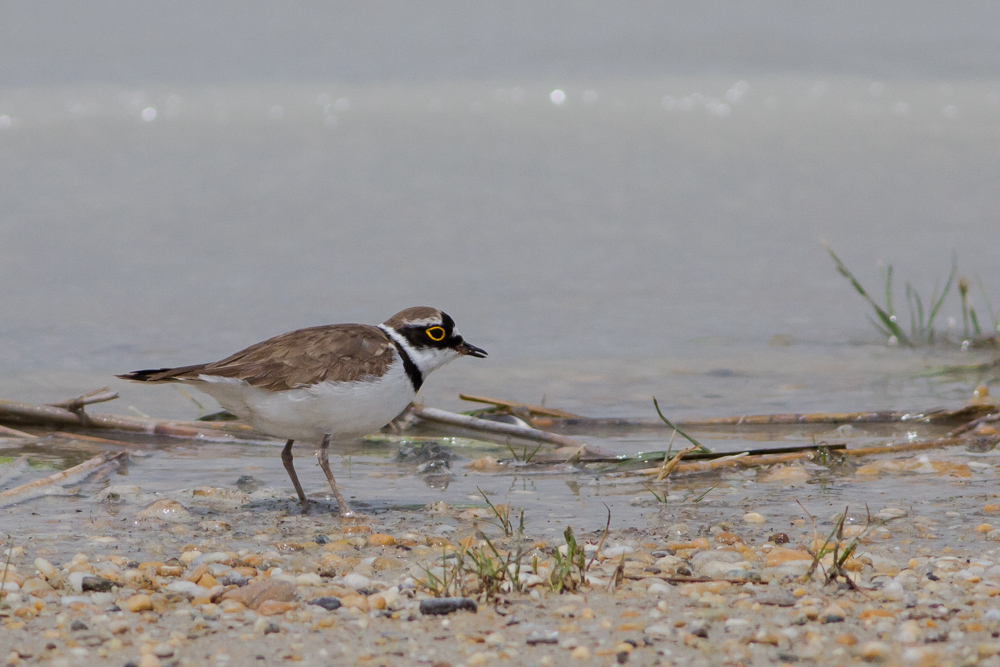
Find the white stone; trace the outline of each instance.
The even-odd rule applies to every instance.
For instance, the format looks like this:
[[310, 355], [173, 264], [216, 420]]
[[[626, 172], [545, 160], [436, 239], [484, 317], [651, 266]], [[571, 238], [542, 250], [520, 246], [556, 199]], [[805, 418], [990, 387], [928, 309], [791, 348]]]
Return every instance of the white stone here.
[[350, 573], [343, 576], [343, 584], [349, 588], [355, 589], [355, 590], [368, 587], [371, 583], [371, 579], [363, 575], [355, 573]]
[[635, 548], [625, 545], [617, 545], [603, 550], [603, 556], [608, 559], [613, 558], [619, 558], [624, 555], [635, 553]]

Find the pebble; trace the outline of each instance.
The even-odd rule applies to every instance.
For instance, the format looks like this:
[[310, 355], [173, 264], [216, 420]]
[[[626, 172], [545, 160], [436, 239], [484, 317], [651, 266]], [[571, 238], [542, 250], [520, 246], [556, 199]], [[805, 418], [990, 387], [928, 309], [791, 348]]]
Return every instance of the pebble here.
[[328, 610], [333, 611], [341, 607], [341, 602], [338, 598], [330, 596], [322, 597], [311, 600], [308, 603], [312, 605], [316, 605]]
[[836, 623], [843, 622], [846, 618], [846, 614], [843, 608], [836, 603], [832, 603], [821, 612], [820, 617], [822, 623]]
[[355, 573], [351, 573], [344, 575], [343, 580], [344, 585], [355, 590], [358, 590], [364, 588], [368, 588], [371, 584], [371, 580], [369, 577]]
[[882, 662], [888, 660], [892, 653], [892, 649], [890, 645], [881, 641], [868, 641], [861, 645], [858, 653], [863, 660], [870, 662]]
[[58, 572], [54, 566], [49, 561], [40, 557], [35, 559], [33, 564], [40, 574], [47, 580], [54, 578]]
[[127, 599], [120, 606], [132, 612], [140, 612], [154, 609], [151, 596], [146, 594], [136, 594]]
[[173, 647], [167, 643], [162, 642], [153, 646], [151, 653], [159, 658], [167, 658], [173, 656], [175, 651]]
[[603, 550], [602, 554], [606, 559], [619, 558], [623, 555], [626, 555], [635, 553], [635, 549], [633, 547], [625, 545], [617, 545]]
[[284, 602], [294, 600], [296, 593], [296, 589], [294, 584], [286, 580], [280, 579], [269, 579], [263, 581], [255, 582], [246, 586], [230, 590], [223, 595], [223, 599], [232, 599], [240, 602], [250, 609], [257, 609], [263, 602], [271, 600]]
[[764, 590], [755, 592], [755, 600], [759, 603], [765, 605], [773, 605], [783, 607], [792, 607], [799, 601], [792, 593], [784, 589], [771, 586]]
[[419, 608], [420, 612], [425, 615], [446, 615], [461, 610], [466, 610], [476, 613], [478, 610], [478, 606], [474, 599], [466, 597], [454, 597], [452, 598], [439, 598], [429, 599], [421, 601]]
[[172, 522], [181, 522], [191, 520], [191, 514], [185, 507], [175, 500], [169, 499], [162, 499], [154, 502], [142, 510], [136, 515], [138, 519], [149, 519], [154, 518]]
[[219, 583], [225, 586], [237, 586], [241, 587], [246, 585], [249, 582], [250, 578], [243, 574], [235, 570], [232, 569], [225, 572], [219, 579]]
[[746, 523], [755, 525], [762, 524], [766, 522], [766, 518], [761, 514], [757, 512], [749, 512], [744, 515], [743, 520]]

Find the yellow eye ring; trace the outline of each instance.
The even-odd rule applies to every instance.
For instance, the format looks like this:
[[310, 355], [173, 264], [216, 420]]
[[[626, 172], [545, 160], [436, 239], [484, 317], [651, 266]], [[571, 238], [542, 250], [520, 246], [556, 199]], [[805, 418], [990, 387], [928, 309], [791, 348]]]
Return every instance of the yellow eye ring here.
[[446, 332], [444, 328], [439, 326], [434, 326], [427, 329], [426, 332], [427, 336], [433, 341], [438, 342], [442, 341], [446, 337]]

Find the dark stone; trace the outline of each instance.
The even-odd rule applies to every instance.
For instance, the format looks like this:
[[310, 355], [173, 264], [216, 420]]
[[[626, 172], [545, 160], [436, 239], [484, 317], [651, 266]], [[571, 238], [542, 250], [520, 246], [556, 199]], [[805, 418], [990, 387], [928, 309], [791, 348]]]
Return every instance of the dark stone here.
[[82, 579], [81, 587], [84, 592], [90, 591], [99, 592], [107, 592], [118, 586], [118, 582], [113, 581], [102, 577], [92, 576], [87, 576]]
[[478, 605], [473, 599], [465, 597], [459, 598], [440, 598], [423, 600], [420, 604], [419, 608], [421, 613], [425, 615], [447, 615], [459, 610], [467, 610], [474, 613], [478, 611]]
[[281, 630], [280, 626], [274, 621], [269, 621], [265, 626], [263, 631], [264, 635], [275, 633], [279, 633]]
[[89, 630], [88, 626], [81, 620], [74, 620], [71, 625], [71, 631]]
[[250, 494], [259, 489], [263, 486], [263, 482], [251, 475], [243, 475], [237, 479], [236, 484], [237, 488], [244, 493]]
[[704, 638], [708, 638], [709, 625], [705, 622], [700, 620], [694, 620], [688, 627], [688, 631], [695, 636]]
[[332, 597], [322, 597], [308, 601], [309, 604], [320, 606], [327, 610], [332, 611], [342, 607], [339, 598], [330, 596]]
[[232, 585], [240, 587], [246, 585], [249, 581], [248, 577], [234, 570], [229, 570], [223, 574], [219, 580], [219, 582], [225, 586]]
[[450, 449], [434, 442], [419, 442], [417, 443], [406, 443], [400, 446], [396, 456], [396, 462], [415, 464], [420, 464], [432, 461], [449, 461], [455, 458], [454, 452]]
[[326, 535], [320, 534], [313, 539], [316, 543], [321, 545], [329, 543], [330, 539]]
[[619, 665], [624, 664], [628, 662], [629, 656], [629, 651], [621, 651], [616, 654], [616, 660]]
[[526, 639], [526, 644], [533, 646], [541, 644], [557, 644], [558, 642], [559, 633], [555, 631], [540, 630], [530, 633]]
[[767, 540], [775, 544], [786, 544], [791, 541], [789, 536], [785, 533], [780, 532], [771, 535]]

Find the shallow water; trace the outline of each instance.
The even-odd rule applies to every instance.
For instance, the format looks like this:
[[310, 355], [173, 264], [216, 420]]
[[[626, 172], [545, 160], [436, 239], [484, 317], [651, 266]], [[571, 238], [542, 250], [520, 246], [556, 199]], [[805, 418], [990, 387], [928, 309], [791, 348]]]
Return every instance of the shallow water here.
[[[995, 183], [1000, 154], [1000, 64], [986, 32], [994, 6], [970, 4], [962, 14], [907, 4], [905, 13], [865, 14], [869, 39], [855, 37], [852, 11], [761, 3], [741, 14], [650, 6], [632, 15], [535, 14], [523, 7], [497, 18], [435, 4], [424, 28], [441, 50], [414, 50], [406, 17], [395, 12], [323, 14], [339, 39], [303, 39], [320, 29], [297, 14], [274, 20], [282, 27], [253, 55], [251, 21], [208, 16], [190, 26], [177, 6], [153, 23], [112, 2], [88, 18], [24, 8], [5, 27], [48, 22], [53, 36], [77, 23], [98, 38], [71, 60], [59, 42], [33, 52], [16, 30], [0, 42], [0, 230], [0, 395], [35, 402], [56, 401], [108, 384], [123, 394], [109, 409], [189, 419], [206, 412], [173, 388], [129, 386], [110, 377], [130, 369], [204, 362], [295, 327], [338, 321], [380, 322], [402, 307], [425, 302], [448, 310], [469, 340], [491, 352], [488, 360], [462, 360], [431, 376], [422, 395], [429, 405], [459, 409], [458, 391], [548, 404], [591, 416], [652, 416], [652, 395], [676, 419], [756, 413], [904, 409], [962, 405], [979, 382], [996, 383], [996, 370], [933, 376], [935, 367], [990, 361], [988, 353], [887, 348], [866, 321], [866, 307], [834, 269], [819, 240], [824, 237], [873, 292], [880, 286], [878, 260], [893, 264], [899, 288], [909, 280], [925, 299], [949, 271], [952, 253], [1000, 305]], [[601, 523], [606, 500], [623, 523], [639, 521], [651, 510], [629, 504], [642, 488], [596, 481], [578, 473], [483, 480], [458, 473], [447, 489], [429, 487], [382, 451], [366, 452], [338, 464], [350, 493], [376, 510], [437, 500], [472, 503], [476, 484], [513, 503]], [[267, 448], [159, 443], [153, 455], [133, 462], [128, 476], [155, 490], [232, 481], [249, 469], [277, 487], [287, 484], [275, 450]], [[943, 309], [939, 325], [959, 335], [962, 315], [954, 298]], [[621, 452], [663, 448], [664, 443], [625, 439], [609, 443]], [[501, 48], [486, 26], [498, 19], [509, 28], [510, 48]], [[126, 59], [136, 23], [144, 26], [148, 45]], [[383, 47], [358, 63], [356, 33]], [[939, 492], [925, 484], [908, 495], [931, 501]], [[57, 500], [39, 498], [29, 509], [52, 508]], [[974, 282], [973, 297], [982, 317], [986, 306]], [[374, 474], [388, 483], [356, 485]], [[208, 43], [233, 47], [223, 58]]]

